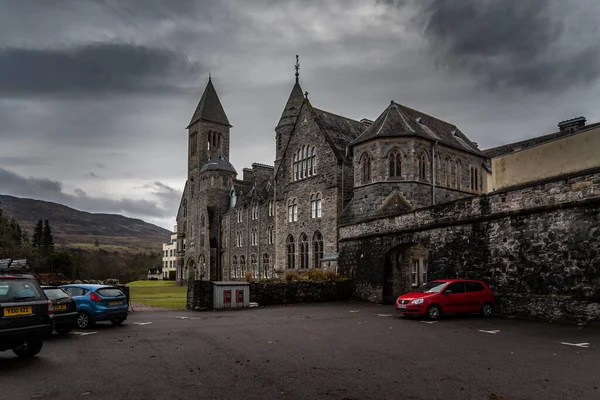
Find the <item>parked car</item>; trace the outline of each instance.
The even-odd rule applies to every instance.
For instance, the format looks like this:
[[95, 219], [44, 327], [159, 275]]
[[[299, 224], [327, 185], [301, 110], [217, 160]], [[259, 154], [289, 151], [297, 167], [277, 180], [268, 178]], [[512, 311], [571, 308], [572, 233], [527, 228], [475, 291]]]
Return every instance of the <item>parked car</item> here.
[[55, 331], [61, 335], [67, 335], [73, 328], [77, 327], [78, 314], [77, 309], [77, 305], [70, 295], [63, 289], [55, 286], [54, 286], [41, 286], [48, 299], [52, 301], [54, 313], [55, 327]]
[[12, 350], [18, 357], [33, 357], [41, 351], [44, 339], [50, 335], [54, 328], [53, 309], [52, 302], [47, 298], [36, 279], [32, 275], [19, 273], [10, 267], [10, 261], [1, 260], [0, 269], [0, 351]]
[[126, 296], [120, 289], [107, 285], [77, 284], [70, 284], [59, 286], [68, 292], [76, 303], [78, 315], [77, 326], [82, 329], [89, 327], [99, 321], [109, 321], [114, 325], [122, 324], [127, 318], [128, 314], [128, 305]]
[[396, 303], [396, 312], [405, 316], [418, 315], [424, 315], [432, 319], [437, 319], [443, 314], [479, 313], [484, 316], [492, 315], [496, 303], [493, 291], [481, 280], [449, 279], [447, 280], [437, 280], [429, 282], [420, 288], [412, 292], [404, 294], [398, 297]]

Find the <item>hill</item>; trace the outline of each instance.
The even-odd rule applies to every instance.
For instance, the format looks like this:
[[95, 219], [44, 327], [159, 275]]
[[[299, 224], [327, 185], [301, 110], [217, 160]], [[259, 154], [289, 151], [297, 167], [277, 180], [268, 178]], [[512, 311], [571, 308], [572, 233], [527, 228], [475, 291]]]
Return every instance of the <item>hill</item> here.
[[88, 247], [93, 250], [96, 239], [103, 248], [112, 247], [116, 248], [123, 247], [161, 251], [163, 243], [169, 241], [171, 233], [165, 229], [138, 219], [130, 218], [115, 214], [90, 213], [77, 210], [60, 204], [38, 200], [21, 198], [5, 195], [0, 195], [0, 207], [7, 216], [15, 218], [31, 237], [35, 225], [39, 219], [48, 219], [51, 225], [55, 243], [59, 247]]

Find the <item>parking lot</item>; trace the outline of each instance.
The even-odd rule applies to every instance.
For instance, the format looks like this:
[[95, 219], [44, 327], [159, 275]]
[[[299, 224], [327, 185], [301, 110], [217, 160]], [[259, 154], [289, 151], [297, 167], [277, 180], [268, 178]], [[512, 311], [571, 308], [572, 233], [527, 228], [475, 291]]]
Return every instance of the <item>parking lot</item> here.
[[394, 317], [393, 307], [359, 303], [340, 303], [287, 306], [216, 312], [159, 311], [155, 312], [132, 312], [122, 327], [101, 323], [88, 330], [77, 330], [65, 337], [54, 337], [46, 342], [41, 353], [33, 360], [18, 359], [10, 352], [0, 352], [0, 392], [2, 400], [23, 399], [226, 399], [483, 399], [600, 399], [600, 328], [596, 326], [549, 323], [502, 317], [482, 318], [475, 316], [446, 317], [437, 322]]

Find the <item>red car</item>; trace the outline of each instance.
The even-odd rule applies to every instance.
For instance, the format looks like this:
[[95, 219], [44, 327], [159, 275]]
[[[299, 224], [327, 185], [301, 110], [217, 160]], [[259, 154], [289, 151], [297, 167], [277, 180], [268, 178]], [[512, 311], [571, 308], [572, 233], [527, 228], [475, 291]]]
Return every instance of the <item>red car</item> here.
[[415, 291], [399, 296], [396, 302], [396, 312], [405, 316], [418, 315], [424, 315], [434, 320], [443, 314], [479, 313], [483, 316], [489, 316], [493, 313], [495, 305], [495, 298], [493, 292], [483, 281], [462, 279], [433, 280]]

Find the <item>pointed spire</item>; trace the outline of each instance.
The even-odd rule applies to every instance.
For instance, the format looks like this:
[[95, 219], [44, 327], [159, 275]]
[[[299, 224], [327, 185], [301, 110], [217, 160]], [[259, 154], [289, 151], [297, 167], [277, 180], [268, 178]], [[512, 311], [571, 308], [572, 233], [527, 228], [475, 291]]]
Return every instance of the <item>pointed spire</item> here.
[[296, 71], [296, 80], [289, 97], [284, 109], [281, 117], [277, 127], [280, 127], [286, 125], [293, 125], [298, 117], [302, 104], [305, 99], [303, 91], [299, 83], [299, 66], [298, 56], [296, 56], [296, 63], [295, 67]]
[[300, 66], [299, 61], [299, 55], [296, 55], [295, 74], [295, 83], [298, 84], [299, 82], [299, 70]]
[[226, 115], [212, 82], [211, 76], [209, 73], [209, 80], [188, 127], [201, 120], [211, 122], [222, 124], [227, 126], [231, 126]]

